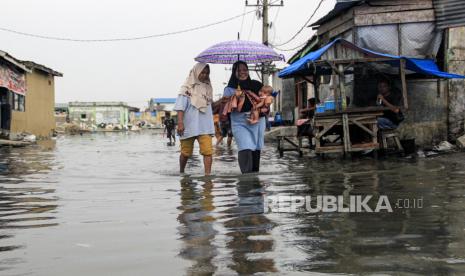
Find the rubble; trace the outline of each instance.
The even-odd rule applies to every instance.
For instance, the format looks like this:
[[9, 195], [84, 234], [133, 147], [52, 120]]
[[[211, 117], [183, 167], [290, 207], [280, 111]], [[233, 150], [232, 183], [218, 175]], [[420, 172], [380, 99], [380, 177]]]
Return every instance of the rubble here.
[[10, 140], [0, 139], [0, 146], [7, 146], [18, 147], [22, 147], [27, 146], [32, 144], [33, 143], [21, 141], [14, 141]]
[[443, 152], [451, 151], [454, 150], [455, 146], [450, 143], [446, 141], [442, 141], [441, 143], [433, 147], [434, 151]]
[[26, 142], [35, 143], [37, 141], [37, 137], [35, 135], [32, 134], [24, 136], [23, 141]]
[[37, 136], [26, 132], [21, 132], [23, 133], [10, 133], [8, 139], [8, 140], [13, 141], [25, 142], [30, 143], [35, 143], [37, 140]]
[[464, 135], [460, 137], [458, 137], [456, 142], [458, 147], [463, 150], [465, 149], [465, 135]]

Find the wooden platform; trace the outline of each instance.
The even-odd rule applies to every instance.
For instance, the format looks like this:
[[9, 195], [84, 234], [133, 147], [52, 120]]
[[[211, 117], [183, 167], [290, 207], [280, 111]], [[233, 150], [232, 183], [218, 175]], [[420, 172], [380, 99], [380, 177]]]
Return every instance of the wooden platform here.
[[[334, 112], [316, 113], [314, 120], [316, 144], [315, 152], [319, 154], [330, 153], [343, 153], [343, 154], [360, 151], [371, 150], [379, 150], [377, 118], [382, 115], [386, 108], [382, 107], [367, 107], [365, 108], [348, 108], [342, 111]], [[369, 135], [370, 140], [366, 142], [356, 144], [351, 141], [350, 134], [350, 126], [356, 126], [356, 129]], [[330, 143], [323, 143], [322, 139], [331, 132], [335, 127], [337, 127], [342, 130], [339, 135], [340, 143], [337, 145]]]
[[[302, 146], [302, 137], [292, 136], [284, 136], [281, 135], [277, 136], [277, 148], [279, 152], [280, 157], [283, 157], [285, 151], [294, 151], [298, 152], [300, 157], [304, 156], [303, 155]], [[289, 146], [291, 147], [285, 147], [286, 141]], [[297, 144], [296, 142], [292, 140], [297, 138]]]
[[18, 147], [22, 147], [27, 146], [33, 144], [29, 142], [17, 141], [13, 141], [4, 139], [0, 139], [0, 146], [7, 146]]

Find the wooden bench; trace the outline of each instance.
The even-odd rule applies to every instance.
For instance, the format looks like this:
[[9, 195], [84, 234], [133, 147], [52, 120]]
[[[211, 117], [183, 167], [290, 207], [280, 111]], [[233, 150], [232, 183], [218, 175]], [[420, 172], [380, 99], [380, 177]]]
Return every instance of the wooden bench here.
[[[285, 151], [296, 151], [298, 152], [300, 157], [304, 156], [303, 155], [302, 146], [302, 141], [303, 137], [294, 135], [290, 136], [286, 136], [280, 135], [275, 137], [277, 137], [277, 148], [279, 152], [280, 157], [283, 157]], [[286, 142], [292, 147], [285, 147]], [[296, 138], [297, 140], [297, 144], [296, 142], [292, 140], [292, 138]]]
[[[376, 107], [370, 107], [366, 108], [349, 108], [343, 111], [333, 112], [317, 113], [314, 120], [316, 144], [316, 154], [333, 153], [343, 153], [344, 155], [359, 151], [372, 150], [376, 151], [379, 147], [378, 141], [378, 137], [377, 117], [382, 115], [384, 108]], [[350, 138], [350, 126], [356, 126], [358, 131], [365, 133], [370, 137], [369, 141], [365, 141], [357, 144], [353, 143]], [[322, 139], [335, 127], [339, 127], [343, 131], [339, 134], [341, 142], [336, 144], [326, 143], [322, 143]]]
[[398, 153], [403, 154], [404, 150], [400, 142], [400, 140], [397, 131], [394, 129], [382, 129], [384, 130], [380, 130], [380, 141], [382, 148], [386, 154], [390, 148], [391, 150], [391, 147], [389, 147], [389, 139], [392, 139], [393, 143], [396, 147], [392, 147], [394, 153]]

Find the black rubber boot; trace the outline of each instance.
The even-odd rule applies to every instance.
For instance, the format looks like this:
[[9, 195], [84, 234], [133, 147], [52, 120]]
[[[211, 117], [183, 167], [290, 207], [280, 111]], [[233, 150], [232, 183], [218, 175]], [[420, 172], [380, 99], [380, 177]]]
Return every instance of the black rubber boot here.
[[252, 172], [253, 170], [253, 158], [252, 151], [250, 150], [243, 150], [238, 152], [238, 160], [240, 168], [240, 169], [243, 174]]
[[260, 162], [260, 155], [261, 151], [259, 150], [255, 150], [257, 151], [252, 151], [252, 171], [255, 172], [259, 172]]

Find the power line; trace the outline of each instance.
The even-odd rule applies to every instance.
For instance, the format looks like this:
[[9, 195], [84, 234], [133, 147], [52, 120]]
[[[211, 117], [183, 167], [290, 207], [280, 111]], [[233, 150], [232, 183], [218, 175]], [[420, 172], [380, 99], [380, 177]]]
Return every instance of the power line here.
[[279, 15], [281, 9], [279, 8], [282, 6], [278, 6], [277, 11], [274, 18], [272, 22], [273, 34], [273, 40], [272, 38], [273, 43], [274, 43], [276, 36], [276, 22]]
[[239, 38], [241, 37], [243, 29], [244, 21], [245, 17], [246, 7], [244, 7], [244, 9], [242, 17], [241, 25], [239, 33]]
[[277, 11], [274, 18], [272, 22], [274, 23], [277, 19], [278, 18], [281, 6], [278, 6], [277, 9]]
[[81, 39], [60, 37], [43, 35], [28, 33], [2, 27], [0, 27], [0, 31], [2, 31], [24, 36], [50, 40], [66, 41], [75, 42], [113, 42], [128, 41], [141, 40], [162, 37], [180, 34], [194, 31], [206, 28], [228, 22], [236, 19], [251, 13], [255, 11], [249, 11], [223, 20], [199, 26], [182, 30], [164, 33], [141, 36], [121, 38], [99, 39]]
[[271, 47], [282, 46], [286, 44], [287, 44], [296, 38], [307, 26], [314, 16], [321, 6], [322, 4], [325, 0], [320, 0], [316, 8], [310, 17], [300, 29], [297, 33], [288, 40], [286, 42], [274, 45]]
[[[255, 18], [252, 18], [252, 23], [249, 33], [248, 40], [250, 40], [254, 26], [255, 20]], [[253, 12], [255, 11], [250, 11]]]
[[293, 51], [298, 49], [304, 46], [309, 42], [307, 41], [303, 42], [305, 43], [300, 44], [300, 45], [290, 49], [283, 49], [278, 47], [274, 47], [273, 45], [273, 48], [278, 50], [281, 51]]

